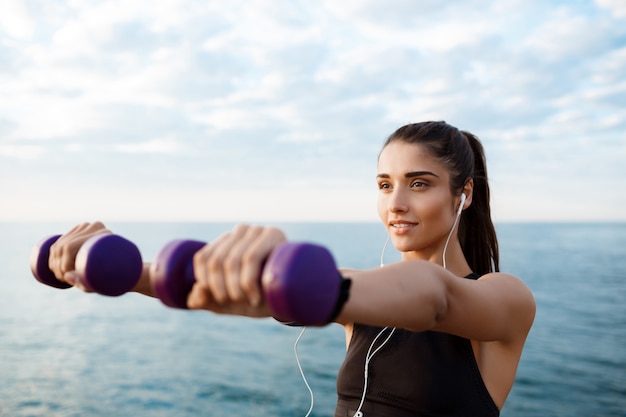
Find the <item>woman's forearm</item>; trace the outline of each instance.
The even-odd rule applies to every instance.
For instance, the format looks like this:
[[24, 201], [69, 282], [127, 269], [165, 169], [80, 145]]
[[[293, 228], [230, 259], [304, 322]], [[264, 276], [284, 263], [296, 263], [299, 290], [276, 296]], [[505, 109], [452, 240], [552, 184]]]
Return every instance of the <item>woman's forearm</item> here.
[[152, 297], [155, 297], [152, 288], [150, 280], [150, 263], [144, 262], [143, 264], [142, 273], [140, 278], [138, 282], [132, 290], [134, 292], [135, 292]]

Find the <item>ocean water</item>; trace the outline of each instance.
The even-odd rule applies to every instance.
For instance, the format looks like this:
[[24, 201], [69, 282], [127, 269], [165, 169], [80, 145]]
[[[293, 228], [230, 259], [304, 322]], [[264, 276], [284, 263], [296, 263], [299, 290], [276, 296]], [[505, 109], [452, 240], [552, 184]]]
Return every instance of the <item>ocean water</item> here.
[[[304, 416], [309, 408], [309, 394], [301, 378], [294, 357], [294, 343], [300, 329], [282, 326], [269, 319], [249, 319], [165, 308], [159, 301], [132, 293], [114, 298], [43, 286], [32, 278], [29, 268], [30, 250], [43, 236], [66, 231], [71, 224], [0, 223], [0, 416]], [[626, 224], [498, 224], [503, 270], [521, 277], [535, 294], [538, 310], [518, 371], [516, 382], [501, 415], [505, 417], [530, 416], [626, 416]], [[378, 224], [282, 224], [290, 239], [320, 243], [330, 248], [340, 266], [359, 268], [377, 267], [386, 232]], [[346, 349], [343, 331], [337, 324], [307, 330], [298, 347], [303, 369], [315, 394], [314, 416], [332, 416], [336, 399], [335, 376]], [[145, 259], [152, 259], [162, 245], [173, 238], [211, 239], [233, 227], [229, 224], [173, 224], [121, 223], [109, 225], [114, 231], [136, 242]], [[397, 254], [388, 249], [386, 264], [397, 259]]]

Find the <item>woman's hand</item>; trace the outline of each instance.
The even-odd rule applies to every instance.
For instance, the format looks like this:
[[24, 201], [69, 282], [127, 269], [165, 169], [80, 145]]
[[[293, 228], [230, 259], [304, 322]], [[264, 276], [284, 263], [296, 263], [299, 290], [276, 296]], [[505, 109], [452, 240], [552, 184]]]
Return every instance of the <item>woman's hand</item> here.
[[75, 261], [77, 253], [86, 240], [94, 236], [113, 233], [105, 227], [100, 221], [94, 223], [84, 223], [76, 226], [60, 237], [50, 248], [50, 253], [48, 262], [50, 269], [58, 280], [65, 282], [89, 293], [89, 291], [81, 285], [75, 271]]
[[192, 309], [205, 309], [217, 313], [241, 315], [255, 317], [269, 317], [271, 313], [263, 301], [260, 280], [264, 264], [273, 249], [286, 241], [286, 236], [280, 229], [269, 227], [239, 225], [230, 232], [223, 235], [213, 242], [208, 244], [196, 253], [193, 260], [194, 270], [196, 281], [188, 298], [188, 307]]

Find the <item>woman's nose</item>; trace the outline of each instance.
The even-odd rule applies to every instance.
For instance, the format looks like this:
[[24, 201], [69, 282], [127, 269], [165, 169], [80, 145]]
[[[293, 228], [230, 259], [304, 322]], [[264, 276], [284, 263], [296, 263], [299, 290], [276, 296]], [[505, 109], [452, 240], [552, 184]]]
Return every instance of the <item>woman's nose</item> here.
[[408, 211], [408, 205], [405, 194], [398, 190], [394, 190], [390, 196], [388, 207], [389, 211], [393, 213], [404, 213]]

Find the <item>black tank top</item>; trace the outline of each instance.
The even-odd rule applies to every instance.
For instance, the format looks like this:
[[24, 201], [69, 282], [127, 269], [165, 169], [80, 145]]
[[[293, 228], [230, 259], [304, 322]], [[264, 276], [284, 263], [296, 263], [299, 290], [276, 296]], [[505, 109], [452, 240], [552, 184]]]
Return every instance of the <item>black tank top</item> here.
[[[397, 328], [392, 337], [372, 359], [369, 365], [368, 387], [362, 411], [364, 417], [455, 416], [482, 417], [499, 416], [499, 411], [484, 384], [469, 339], [435, 331], [413, 332]], [[363, 393], [365, 360], [369, 348], [382, 328], [355, 324], [346, 357], [339, 371], [337, 381], [338, 403], [334, 417], [352, 417], [358, 408]], [[391, 328], [376, 340], [372, 352], [385, 340]], [[478, 278], [473, 275], [467, 278]]]

